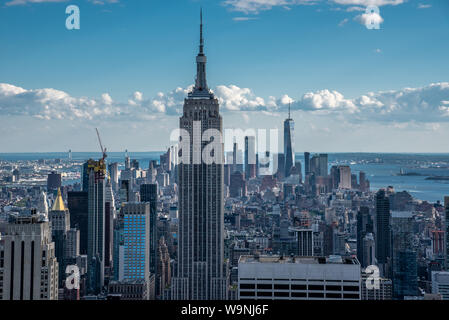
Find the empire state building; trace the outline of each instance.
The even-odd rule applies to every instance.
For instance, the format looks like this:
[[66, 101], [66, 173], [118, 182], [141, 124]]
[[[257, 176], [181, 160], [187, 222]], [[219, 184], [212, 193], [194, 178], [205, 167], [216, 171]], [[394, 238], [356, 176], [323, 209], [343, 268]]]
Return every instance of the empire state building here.
[[194, 88], [185, 100], [183, 110], [183, 114], [180, 120], [180, 129], [189, 134], [190, 140], [189, 144], [181, 149], [181, 153], [187, 152], [190, 161], [180, 163], [178, 168], [179, 200], [178, 252], [176, 270], [176, 276], [172, 282], [171, 298], [175, 300], [222, 300], [227, 299], [227, 268], [224, 262], [224, 210], [223, 187], [224, 179], [223, 166], [224, 160], [222, 142], [219, 149], [220, 160], [210, 164], [203, 161], [195, 161], [202, 153], [208, 142], [203, 140], [205, 132], [211, 129], [218, 131], [222, 134], [223, 130], [222, 118], [220, 114], [218, 101], [208, 87], [206, 79], [206, 57], [204, 53], [203, 26], [201, 14], [199, 53], [196, 58], [197, 68], [197, 74]]

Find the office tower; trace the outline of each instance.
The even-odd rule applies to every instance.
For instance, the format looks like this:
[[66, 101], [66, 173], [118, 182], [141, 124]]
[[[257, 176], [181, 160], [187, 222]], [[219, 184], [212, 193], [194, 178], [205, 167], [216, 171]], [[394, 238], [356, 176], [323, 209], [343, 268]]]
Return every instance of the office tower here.
[[80, 254], [85, 255], [87, 254], [88, 242], [88, 213], [89, 209], [88, 204], [88, 191], [82, 191], [80, 192], [68, 192], [68, 207], [70, 214], [70, 225], [75, 228], [79, 230], [80, 234]]
[[313, 230], [311, 229], [294, 229], [295, 236], [297, 245], [297, 256], [302, 257], [313, 256], [314, 249]]
[[[194, 146], [194, 141], [190, 141], [190, 153], [187, 149], [180, 152], [190, 154], [189, 162], [180, 164], [178, 172], [179, 190], [179, 216], [177, 276], [172, 280], [172, 299], [179, 300], [221, 300], [227, 298], [227, 270], [224, 260], [224, 237], [223, 158], [224, 150], [214, 150], [218, 159], [214, 164], [206, 164], [202, 160], [200, 164], [195, 164], [193, 160], [201, 157], [202, 147]], [[185, 130], [194, 138], [209, 129], [214, 129], [223, 132], [222, 118], [220, 114], [218, 101], [208, 88], [206, 80], [206, 58], [204, 51], [201, 20], [200, 35], [200, 49], [197, 59], [197, 74], [195, 86], [184, 102], [183, 115], [180, 119], [180, 128]], [[203, 142], [203, 146], [207, 143]]]
[[315, 175], [316, 176], [320, 176], [320, 159], [318, 155], [313, 155], [310, 159], [310, 173]]
[[[369, 211], [369, 208], [362, 206], [359, 211], [357, 215], [357, 257], [360, 263], [362, 268], [366, 268], [370, 263], [365, 260], [366, 256], [365, 248], [364, 243], [365, 236], [370, 233], [372, 234], [374, 232], [373, 221]], [[372, 255], [367, 255], [370, 256]]]
[[[157, 270], [158, 245], [157, 224], [157, 212], [158, 190], [158, 186], [155, 184], [142, 184], [140, 187], [141, 202], [149, 203], [150, 207], [150, 217], [149, 224], [150, 222], [149, 235], [149, 256], [150, 262], [149, 269], [152, 274], [156, 274]], [[158, 280], [156, 275], [156, 285], [158, 284]]]
[[362, 271], [361, 292], [361, 296], [362, 300], [392, 300], [392, 293], [393, 289], [392, 282], [390, 279], [383, 278], [379, 278], [378, 280], [379, 288], [373, 287], [368, 288], [367, 283], [374, 285], [373, 281], [367, 278], [372, 277], [372, 273], [368, 275], [363, 269]]
[[67, 238], [65, 250], [65, 256], [69, 259], [73, 259], [79, 256], [80, 256], [80, 231], [74, 228], [71, 228], [71, 229], [67, 231]]
[[330, 170], [331, 186], [333, 190], [339, 188], [340, 178], [340, 171], [338, 166], [332, 166]]
[[444, 206], [445, 210], [444, 215], [444, 222], [445, 240], [445, 268], [449, 270], [449, 196], [445, 196], [444, 199]]
[[54, 171], [50, 173], [49, 172], [47, 179], [47, 191], [49, 192], [53, 192], [55, 191], [62, 186], [62, 179], [61, 174]]
[[119, 197], [121, 202], [129, 202], [130, 200], [130, 194], [132, 189], [131, 188], [131, 184], [130, 180], [123, 180], [123, 178], [120, 182], [120, 186]]
[[112, 254], [113, 256], [113, 235], [114, 219], [116, 212], [114, 196], [112, 189], [111, 179], [109, 179], [106, 184], [105, 191], [105, 245], [104, 250], [105, 254], [104, 263], [106, 269], [110, 272], [112, 268], [113, 259]]
[[103, 159], [96, 161], [92, 159], [88, 161], [89, 177], [88, 202], [88, 249], [87, 253], [88, 259], [88, 286], [87, 290], [89, 294], [100, 294], [104, 284], [105, 232], [105, 183], [106, 167]]
[[442, 300], [449, 300], [449, 272], [445, 271], [432, 271], [431, 275], [432, 289], [432, 294], [439, 294], [442, 296]]
[[326, 177], [328, 176], [328, 154], [319, 154], [318, 159], [319, 157], [319, 176]]
[[391, 230], [390, 221], [390, 205], [388, 197], [387, 197], [384, 189], [380, 189], [377, 193], [375, 197], [376, 209], [376, 256], [378, 264], [382, 265], [381, 271], [382, 275], [385, 275], [385, 265], [389, 262], [391, 255], [391, 251], [390, 234]]
[[144, 280], [148, 282], [150, 274], [149, 266], [150, 226], [150, 203], [129, 203], [122, 207], [124, 223], [124, 250], [123, 273], [119, 280], [124, 280], [128, 281], [137, 280]]
[[339, 256], [323, 257], [302, 257], [262, 256], [242, 256], [239, 261], [238, 268], [238, 293], [239, 299], [252, 300], [257, 299], [288, 300], [361, 300], [360, 288], [361, 284], [361, 270], [357, 260], [353, 258], [343, 258]]
[[245, 177], [247, 181], [251, 179], [256, 177], [256, 140], [254, 136], [246, 136], [245, 139], [245, 156], [244, 154], [245, 162]]
[[54, 254], [55, 250], [55, 246], [51, 239], [51, 229], [50, 224], [43, 216], [34, 215], [30, 216], [10, 216], [9, 221], [0, 223], [0, 231], [1, 235], [0, 244], [0, 300], [58, 300], [58, 263]]
[[339, 173], [340, 178], [340, 182], [338, 184], [338, 188], [343, 189], [350, 189], [352, 188], [351, 177], [351, 167], [347, 166], [340, 166], [338, 167], [340, 174]]
[[230, 193], [230, 197], [236, 198], [239, 197], [246, 196], [247, 192], [247, 188], [246, 181], [245, 181], [243, 173], [239, 171], [235, 171], [235, 172], [231, 174], [230, 181], [230, 187], [229, 189]]
[[66, 261], [66, 257], [67, 233], [70, 229], [70, 216], [69, 212], [66, 208], [63, 201], [60, 189], [58, 189], [58, 193], [53, 205], [49, 213], [48, 217], [51, 224], [52, 239], [55, 245], [55, 256], [59, 264], [59, 281], [61, 286], [62, 286], [65, 273]]
[[351, 174], [351, 189], [357, 189], [355, 190], [359, 189], [359, 185], [357, 181], [357, 175], [355, 174]]
[[309, 175], [310, 173], [310, 154], [309, 152], [305, 152], [304, 155], [304, 157], [305, 161], [304, 159], [305, 165], [304, 163], [305, 172], [305, 176]]
[[108, 165], [108, 170], [111, 182], [112, 182], [112, 188], [116, 193], [118, 190], [119, 182], [118, 163], [116, 162]]
[[284, 157], [285, 157], [284, 161], [285, 178], [289, 177], [291, 173], [291, 170], [295, 163], [294, 140], [294, 125], [295, 127], [294, 120], [291, 118], [290, 105], [289, 103], [289, 109], [288, 118], [284, 122]]
[[361, 171], [359, 173], [359, 185], [360, 191], [365, 192], [370, 191], [367, 188], [367, 183], [366, 176], [365, 172]]
[[411, 212], [406, 212], [392, 211], [391, 225], [392, 233], [392, 270], [393, 292], [393, 297], [397, 299], [403, 299], [407, 296], [414, 296], [418, 295], [418, 280], [417, 249], [414, 240], [414, 220]]

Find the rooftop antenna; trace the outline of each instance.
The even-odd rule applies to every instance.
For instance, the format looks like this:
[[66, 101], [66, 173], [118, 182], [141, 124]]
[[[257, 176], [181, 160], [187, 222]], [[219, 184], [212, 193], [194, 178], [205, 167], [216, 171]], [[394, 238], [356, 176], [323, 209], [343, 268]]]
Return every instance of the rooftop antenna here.
[[288, 117], [290, 120], [291, 118], [291, 102], [289, 102]]

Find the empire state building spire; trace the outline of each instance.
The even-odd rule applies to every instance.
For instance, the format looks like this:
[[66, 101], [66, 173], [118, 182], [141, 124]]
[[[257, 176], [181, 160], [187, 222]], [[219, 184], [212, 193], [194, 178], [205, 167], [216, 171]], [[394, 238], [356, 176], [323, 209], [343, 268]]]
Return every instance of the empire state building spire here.
[[203, 29], [202, 8], [200, 14], [200, 43], [199, 52], [196, 59], [197, 65], [197, 74], [196, 79], [195, 86], [192, 93], [192, 96], [203, 97], [210, 97], [209, 89], [207, 85], [206, 74], [206, 67], [207, 59], [204, 53], [204, 46]]

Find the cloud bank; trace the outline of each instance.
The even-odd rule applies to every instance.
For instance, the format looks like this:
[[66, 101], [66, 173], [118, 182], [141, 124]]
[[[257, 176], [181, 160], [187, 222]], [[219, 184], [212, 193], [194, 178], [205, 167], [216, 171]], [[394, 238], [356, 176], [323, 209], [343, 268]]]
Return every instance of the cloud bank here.
[[[292, 98], [286, 94], [279, 97], [270, 96], [265, 98], [258, 96], [249, 88], [241, 88], [235, 85], [220, 85], [213, 90], [219, 102], [223, 113], [240, 112], [247, 114], [257, 112], [273, 115], [286, 113], [289, 103], [293, 111], [299, 111], [316, 115], [332, 115], [342, 117], [348, 121], [407, 122], [449, 122], [449, 82], [441, 82], [427, 85], [423, 87], [367, 93], [355, 98], [348, 98], [338, 91], [326, 89], [306, 93], [296, 99]], [[185, 88], [179, 87], [167, 93], [159, 92], [155, 97], [147, 98], [139, 91], [133, 92], [127, 102], [116, 102], [110, 93], [104, 93], [99, 98], [83, 97], [74, 97], [63, 91], [51, 88], [39, 89], [26, 89], [10, 84], [0, 83], [0, 116], [18, 116], [31, 117], [44, 120], [58, 119], [63, 120], [108, 120], [112, 121], [119, 120], [145, 121], [165, 116], [179, 116], [182, 112], [183, 102], [188, 93], [192, 90], [192, 86]]]

